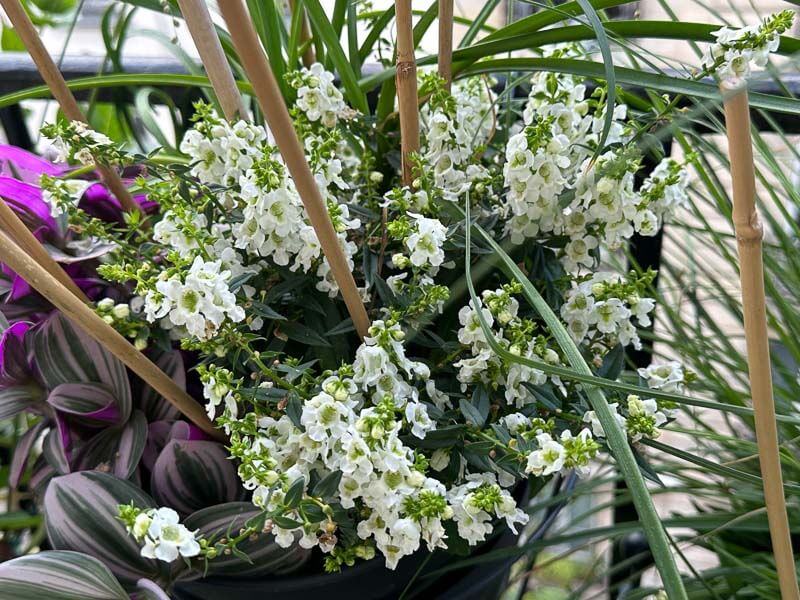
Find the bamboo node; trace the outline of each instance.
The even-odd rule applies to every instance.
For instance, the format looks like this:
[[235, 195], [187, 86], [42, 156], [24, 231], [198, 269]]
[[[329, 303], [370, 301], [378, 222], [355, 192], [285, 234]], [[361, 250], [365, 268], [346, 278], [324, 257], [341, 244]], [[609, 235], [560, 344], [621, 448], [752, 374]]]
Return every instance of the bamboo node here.
[[409, 77], [413, 74], [416, 77], [416, 63], [413, 59], [409, 61], [400, 61], [396, 63], [396, 75], [398, 78], [405, 77]]
[[735, 225], [736, 240], [745, 245], [756, 245], [761, 243], [764, 237], [764, 228], [757, 211], [753, 211], [747, 221]]

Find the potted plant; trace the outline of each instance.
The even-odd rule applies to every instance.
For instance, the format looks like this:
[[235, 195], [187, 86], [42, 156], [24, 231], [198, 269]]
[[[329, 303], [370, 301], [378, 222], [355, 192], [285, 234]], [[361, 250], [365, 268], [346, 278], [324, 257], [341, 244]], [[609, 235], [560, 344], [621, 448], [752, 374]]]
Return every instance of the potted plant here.
[[[177, 158], [128, 151], [76, 119], [44, 127], [58, 153], [59, 173], [45, 173], [31, 191], [45, 211], [11, 203], [37, 233], [45, 221], [65, 247], [85, 258], [73, 278], [90, 277], [92, 308], [106, 326], [50, 310], [62, 302], [61, 290], [17, 298], [3, 307], [2, 414], [35, 413], [15, 458], [14, 481], [25, 477], [39, 494], [51, 550], [0, 564], [0, 581], [21, 598], [59, 589], [71, 597], [247, 597], [257, 592], [295, 598], [328, 592], [374, 599], [401, 597], [412, 580], [455, 569], [462, 554], [478, 562], [516, 555], [516, 537], [529, 520], [524, 503], [553, 477], [572, 471], [585, 476], [597, 454], [610, 450], [629, 483], [667, 588], [680, 596], [682, 588], [630, 442], [658, 435], [687, 376], [678, 364], [647, 371], [640, 386], [619, 382], [626, 347], [640, 345], [637, 328], [649, 325], [655, 302], [646, 295], [654, 272], [614, 272], [604, 260], [635, 234], [654, 235], [686, 197], [687, 165], [663, 156], [646, 176], [638, 179], [648, 128], [618, 100], [614, 85], [589, 89], [581, 76], [543, 71], [533, 75], [522, 113], [498, 115], [499, 98], [484, 75], [454, 81], [398, 63], [400, 137], [367, 114], [358, 94], [346, 97], [322, 62], [287, 71], [272, 89], [259, 47], [247, 53], [251, 22], [230, 30], [269, 126], [240, 117], [242, 98], [230, 93], [221, 113], [210, 103], [198, 102]], [[185, 396], [193, 379], [208, 419], [188, 409], [100, 342], [112, 326], [161, 367]], [[149, 203], [111, 216], [90, 211], [86, 192], [95, 167], [115, 175], [137, 173], [126, 185]], [[558, 46], [544, 58], [564, 62], [583, 54], [580, 46]], [[28, 269], [24, 253], [8, 244], [8, 271]], [[412, 32], [398, 10], [398, 58]], [[489, 585], [456, 597], [490, 597], [498, 589]], [[458, 578], [487, 579], [475, 566]], [[291, 121], [280, 122], [285, 97]], [[67, 265], [63, 249], [50, 254]], [[342, 71], [342, 89], [354, 83]], [[312, 2], [308, 16], [320, 20]]]

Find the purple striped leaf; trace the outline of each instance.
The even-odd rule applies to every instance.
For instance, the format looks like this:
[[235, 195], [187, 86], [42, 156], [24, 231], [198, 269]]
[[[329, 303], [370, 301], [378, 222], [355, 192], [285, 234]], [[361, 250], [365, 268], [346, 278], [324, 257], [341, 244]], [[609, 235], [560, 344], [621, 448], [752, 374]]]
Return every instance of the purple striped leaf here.
[[37, 391], [40, 396], [42, 390], [37, 390], [35, 386], [21, 385], [14, 386], [0, 389], [0, 420], [4, 420], [24, 411], [29, 410], [35, 407], [37, 403]]
[[70, 383], [101, 383], [106, 385], [115, 399], [120, 412], [120, 419], [124, 421], [129, 417], [132, 406], [130, 384], [124, 364], [81, 330], [70, 323], [68, 319], [58, 312], [54, 312], [36, 328], [33, 343], [33, 348], [36, 365], [47, 388], [52, 389], [61, 384]]
[[170, 598], [164, 590], [159, 585], [152, 581], [147, 579], [140, 579], [137, 583], [137, 589], [135, 593], [131, 595], [131, 600], [170, 600]]
[[[208, 562], [208, 574], [220, 576], [251, 577], [286, 574], [304, 565], [312, 553], [296, 544], [288, 548], [282, 548], [275, 543], [273, 535], [261, 534], [254, 540], [247, 539], [238, 546], [247, 556], [251, 562], [246, 561], [234, 555], [221, 555]], [[191, 530], [199, 529], [200, 533], [207, 538], [213, 537], [217, 539], [227, 535], [229, 531], [237, 531], [244, 526], [247, 520], [259, 514], [259, 509], [249, 502], [232, 502], [206, 508], [189, 515], [183, 522]]]
[[215, 442], [207, 441], [171, 440], [163, 449], [153, 468], [151, 476], [151, 490], [155, 499], [160, 503], [172, 507], [184, 516], [206, 507], [218, 504], [243, 499], [243, 490], [234, 464], [230, 459], [223, 445]]
[[23, 556], [0, 564], [0, 595], [4, 598], [19, 600], [104, 600], [129, 600], [128, 595], [114, 576], [104, 564], [92, 556], [70, 551], [47, 551], [41, 553]]
[[81, 423], [88, 425], [107, 426], [109, 422], [114, 423], [119, 423], [122, 417], [120, 409], [108, 386], [101, 383], [64, 383], [55, 387], [50, 393], [47, 399], [48, 403], [61, 413], [78, 418]]
[[62, 434], [59, 427], [52, 427], [44, 439], [43, 448], [43, 455], [48, 463], [53, 467], [58, 474], [65, 474], [71, 472], [68, 454], [68, 446], [63, 443]]
[[37, 497], [41, 498], [44, 494], [47, 486], [52, 478], [58, 475], [55, 470], [49, 463], [42, 454], [36, 460], [33, 467], [29, 486], [34, 492]]
[[[147, 416], [149, 422], [162, 421], [174, 421], [180, 418], [181, 412], [166, 400], [148, 384], [144, 384], [141, 393], [140, 406]], [[171, 350], [160, 355], [154, 362], [182, 389], [186, 391], [186, 369], [180, 350]]]
[[102, 430], [89, 440], [81, 449], [74, 461], [74, 470], [100, 470], [108, 472], [121, 479], [128, 479], [134, 474], [142, 457], [148, 436], [148, 428], [146, 418], [141, 411], [135, 410], [127, 423], [122, 427], [115, 427]]
[[26, 322], [18, 322], [8, 326], [4, 326], [0, 338], [0, 385], [9, 386], [28, 383], [33, 379], [30, 367], [28, 353], [25, 346], [27, 332], [32, 326]]
[[151, 472], [158, 457], [168, 442], [174, 439], [181, 440], [209, 440], [208, 435], [196, 426], [185, 421], [157, 421], [149, 424], [148, 429], [148, 438], [142, 458], [142, 462], [147, 469]]
[[125, 526], [117, 519], [118, 505], [131, 503], [143, 509], [155, 507], [153, 500], [140, 489], [131, 483], [108, 474], [94, 471], [83, 471], [55, 478], [50, 481], [44, 497], [44, 510], [47, 534], [53, 547], [60, 550], [72, 550], [88, 554], [102, 561], [120, 581], [124, 585], [133, 585], [141, 578], [158, 580], [168, 575], [168, 566], [160, 561], [145, 559], [140, 554], [140, 546], [127, 532]]
[[17, 442], [9, 469], [9, 485], [12, 489], [16, 489], [28, 463], [31, 451], [40, 436], [47, 425], [47, 421], [40, 421], [29, 428]]

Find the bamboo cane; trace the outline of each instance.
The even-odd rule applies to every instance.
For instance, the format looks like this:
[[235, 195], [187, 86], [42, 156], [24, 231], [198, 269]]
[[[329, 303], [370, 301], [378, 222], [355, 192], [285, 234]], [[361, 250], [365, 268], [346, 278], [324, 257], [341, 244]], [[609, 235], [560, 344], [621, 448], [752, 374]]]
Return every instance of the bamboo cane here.
[[445, 86], [448, 92], [450, 91], [452, 82], [452, 57], [453, 35], [453, 0], [439, 0], [438, 9], [439, 40], [438, 71], [439, 76], [445, 81]]
[[225, 116], [227, 120], [233, 121], [238, 117], [245, 118], [247, 113], [237, 86], [231, 69], [223, 50], [205, 0], [178, 0], [179, 7], [189, 30]]
[[201, 405], [194, 400], [170, 378], [89, 307], [76, 297], [63, 285], [13, 241], [5, 232], [0, 231], [0, 255], [3, 261], [75, 324], [107, 349], [200, 428], [217, 439], [224, 440], [222, 432], [214, 427]]
[[0, 228], [8, 234], [15, 242], [21, 248], [44, 269], [80, 300], [86, 304], [89, 300], [78, 286], [66, 273], [63, 269], [49, 254], [39, 241], [4, 200], [0, 199]]
[[[317, 61], [312, 43], [311, 45], [311, 35], [308, 20], [304, 8], [300, 8], [302, 13], [300, 17], [302, 20], [301, 24], [300, 41], [301, 44], [307, 44], [302, 57], [303, 65], [308, 68]], [[291, 10], [294, 11], [299, 0], [289, 0], [289, 5]]]
[[396, 83], [400, 124], [402, 167], [402, 177], [404, 185], [411, 185], [413, 177], [410, 158], [411, 154], [418, 151], [420, 146], [419, 115], [416, 67], [414, 49], [412, 19], [411, 0], [396, 0], [396, 36], [397, 40], [396, 65]]
[[250, 18], [241, 0], [224, 0], [219, 6], [245, 71], [252, 85], [260, 106], [305, 207], [346, 305], [356, 330], [362, 338], [366, 335], [370, 324], [368, 316], [319, 189], [308, 164], [302, 147], [273, 73], [261, 46]]
[[740, 261], [740, 274], [747, 357], [759, 455], [770, 532], [782, 598], [786, 600], [796, 600], [800, 598], [783, 488], [772, 384], [765, 301], [762, 249], [763, 230], [755, 203], [755, 182], [748, 98], [746, 89], [723, 84], [724, 107], [731, 165], [733, 192], [733, 219]]
[[[53, 96], [59, 104], [65, 116], [71, 121], [80, 121], [86, 124], [87, 120], [82, 112], [59, 70], [48, 53], [30, 19], [18, 0], [0, 0], [5, 11], [20, 38], [34, 61], [44, 81], [50, 89]], [[117, 172], [109, 166], [97, 165], [105, 183], [119, 201], [125, 211], [131, 212], [139, 209]]]

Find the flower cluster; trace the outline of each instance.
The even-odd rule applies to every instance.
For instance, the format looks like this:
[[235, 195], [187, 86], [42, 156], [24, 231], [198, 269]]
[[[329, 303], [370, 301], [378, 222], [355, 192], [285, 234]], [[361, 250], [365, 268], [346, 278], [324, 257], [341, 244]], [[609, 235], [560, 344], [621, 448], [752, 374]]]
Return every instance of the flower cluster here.
[[308, 120], [312, 122], [320, 122], [325, 128], [333, 128], [342, 116], [350, 116], [351, 111], [347, 106], [340, 90], [335, 86], [333, 73], [325, 70], [322, 64], [316, 63], [307, 68], [303, 68], [301, 71], [290, 74], [287, 78], [289, 82], [297, 91], [296, 108], [303, 112]]
[[111, 165], [118, 165], [126, 161], [125, 156], [111, 139], [105, 135], [94, 130], [84, 123], [79, 121], [71, 121], [45, 125], [41, 131], [42, 135], [51, 140], [52, 147], [56, 155], [55, 162], [78, 162], [83, 165], [92, 165], [96, 163]]
[[[592, 155], [599, 143], [604, 124], [605, 106], [603, 89], [599, 88], [592, 98], [586, 98], [586, 85], [570, 75], [543, 72], [534, 75], [524, 115], [524, 129], [510, 137], [505, 150], [504, 179], [508, 192], [499, 207], [506, 220], [505, 230], [515, 244], [534, 237], [545, 244], [564, 235], [569, 239], [560, 251], [564, 265], [570, 272], [592, 267], [597, 263], [599, 247], [617, 248], [635, 233], [652, 237], [685, 199], [688, 180], [684, 166], [671, 159], [664, 159], [637, 191], [634, 178], [641, 165], [637, 151], [630, 143], [634, 133], [625, 122], [627, 107], [622, 104], [615, 106], [611, 128], [604, 143], [614, 148], [604, 152], [595, 160]], [[553, 54], [560, 57], [569, 50], [559, 49]]]
[[651, 270], [639, 277], [634, 271], [627, 279], [618, 274], [609, 272], [598, 272], [587, 278], [574, 280], [572, 289], [566, 295], [565, 302], [561, 307], [561, 316], [567, 324], [567, 328], [576, 343], [586, 343], [595, 355], [601, 355], [618, 344], [632, 345], [639, 350], [641, 344], [636, 326], [647, 327], [652, 323], [650, 315], [655, 306], [655, 301], [645, 295], [655, 275]]
[[[519, 304], [514, 295], [520, 292], [518, 285], [510, 284], [493, 291], [487, 290], [483, 292], [479, 310], [472, 304], [462, 307], [459, 312], [459, 321], [462, 326], [458, 332], [458, 341], [468, 347], [470, 355], [454, 364], [459, 368], [457, 377], [464, 389], [468, 384], [481, 383], [495, 389], [502, 387], [507, 404], [520, 408], [537, 400], [531, 388], [546, 382], [548, 378], [543, 371], [532, 366], [505, 360], [493, 350], [483, 326], [487, 326], [496, 344], [516, 356], [553, 365], [562, 363], [559, 354], [548, 345], [548, 341], [534, 321], [518, 316]], [[559, 383], [558, 378], [551, 378], [555, 383]]]
[[144, 312], [150, 323], [159, 320], [164, 329], [183, 328], [190, 335], [202, 340], [210, 339], [227, 318], [234, 323], [242, 321], [245, 317], [244, 309], [236, 303], [236, 297], [229, 289], [231, 272], [222, 268], [221, 260], [205, 261], [198, 255], [192, 262], [185, 275], [179, 272], [167, 278], [159, 278], [156, 282], [154, 290], [148, 291], [144, 298]]
[[425, 143], [420, 153], [421, 164], [432, 169], [434, 186], [444, 199], [455, 201], [474, 184], [487, 176], [487, 169], [474, 159], [482, 146], [488, 142], [495, 126], [495, 119], [492, 109], [494, 98], [488, 81], [478, 77], [453, 83], [452, 93], [445, 92], [442, 80], [434, 73], [421, 75], [420, 90], [422, 94], [431, 96], [420, 112], [420, 120], [425, 136]]
[[197, 537], [197, 531], [193, 532], [187, 529], [179, 520], [179, 516], [172, 508], [164, 507], [153, 509], [141, 510], [132, 505], [120, 505], [119, 510], [119, 519], [125, 524], [128, 531], [138, 543], [143, 543], [141, 550], [141, 557], [152, 558], [171, 563], [180, 557], [189, 558], [197, 557], [201, 552], [201, 547]]
[[[467, 201], [478, 226], [500, 243], [513, 242], [512, 258], [559, 309], [574, 339], [598, 366], [613, 347], [639, 344], [637, 327], [647, 327], [655, 304], [647, 292], [655, 274], [596, 273], [601, 251], [617, 248], [635, 233], [652, 235], [687, 196], [685, 165], [666, 158], [646, 177], [636, 178], [643, 158], [636, 150], [638, 130], [622, 104], [613, 108], [611, 132], [600, 149], [606, 103], [602, 87], [591, 95], [578, 77], [541, 73], [534, 76], [521, 124], [512, 124], [505, 147], [495, 141], [494, 98], [486, 79], [475, 78], [454, 84], [450, 93], [435, 75], [421, 75], [423, 137], [410, 186], [398, 183], [380, 126], [349, 109], [330, 72], [315, 64], [285, 77], [296, 100], [290, 112], [315, 180], [372, 322], [365, 337], [357, 338], [292, 176], [262, 127], [245, 121], [229, 123], [205, 104], [198, 104], [194, 124], [180, 143], [184, 164], [149, 164], [137, 182], [159, 209], [148, 229], [98, 229], [114, 251], [97, 272], [121, 291], [96, 305], [99, 315], [142, 348], [170, 349], [176, 340], [194, 354], [207, 414], [229, 437], [228, 452], [257, 514], [234, 539], [263, 532], [285, 547], [293, 545], [323, 553], [328, 571], [380, 554], [391, 569], [411, 553], [485, 541], [500, 521], [514, 531], [529, 520], [519, 502], [522, 481], [573, 471], [585, 477], [601, 448], [602, 427], [586, 405], [579, 385], [566, 376], [562, 349], [540, 313], [522, 301], [522, 282], [508, 283], [477, 243], [469, 251], [483, 287], [474, 301], [464, 281], [466, 230], [461, 205]], [[179, 556], [206, 559], [230, 547], [194, 536], [166, 509], [139, 511], [126, 507], [122, 518], [148, 555], [170, 561]], [[669, 405], [630, 395], [613, 406], [631, 441], [654, 436], [670, 416]], [[49, 180], [46, 199], [54, 212], [68, 212], [70, 227], [82, 222], [72, 181]], [[654, 369], [640, 375], [652, 388], [675, 389], [680, 373]], [[79, 151], [83, 138], [73, 132], [62, 140], [69, 152]]]
[[[660, 436], [660, 427], [677, 416], [674, 402], [649, 398], [643, 399], [637, 395], [631, 394], [626, 396], [621, 406], [617, 401], [609, 405], [617, 421], [626, 432], [633, 443], [645, 438], [654, 439]], [[683, 393], [685, 385], [693, 379], [693, 374], [686, 372], [679, 362], [673, 361], [662, 364], [654, 364], [638, 370], [640, 380], [649, 388], [677, 394]], [[582, 419], [590, 425], [595, 436], [605, 438], [605, 432], [594, 411], [588, 411]]]
[[736, 82], [745, 80], [751, 75], [751, 65], [762, 68], [766, 66], [770, 54], [778, 49], [780, 42], [780, 35], [791, 28], [794, 18], [794, 11], [786, 10], [765, 18], [760, 24], [734, 29], [724, 27], [711, 33], [718, 40], [708, 48], [702, 60], [702, 65], [707, 72], [714, 72], [724, 81]]

